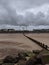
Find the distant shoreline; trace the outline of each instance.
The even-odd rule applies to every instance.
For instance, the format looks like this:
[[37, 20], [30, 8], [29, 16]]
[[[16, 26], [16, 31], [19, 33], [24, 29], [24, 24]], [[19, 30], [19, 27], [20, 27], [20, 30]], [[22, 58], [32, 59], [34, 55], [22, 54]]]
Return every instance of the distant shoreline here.
[[31, 31], [27, 30], [21, 30], [9, 29], [0, 29], [0, 33], [49, 33], [49, 29], [35, 29]]
[[49, 33], [49, 32], [0, 32], [0, 34], [6, 34], [11, 33], [9, 34], [13, 33], [12, 34], [16, 33], [14, 34], [19, 33], [24, 33], [22, 34], [29, 33], [27, 34], [32, 33], [38, 33], [36, 34], [40, 33], [38, 34], [43, 33]]

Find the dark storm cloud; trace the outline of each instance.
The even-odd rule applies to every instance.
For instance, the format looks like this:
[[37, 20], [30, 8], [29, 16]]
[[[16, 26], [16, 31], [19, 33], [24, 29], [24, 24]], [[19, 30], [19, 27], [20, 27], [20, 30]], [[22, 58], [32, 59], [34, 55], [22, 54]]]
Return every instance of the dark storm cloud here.
[[48, 6], [49, 2], [48, 4], [49, 0], [0, 0], [0, 24], [4, 24], [17, 25], [48, 25], [49, 23], [49, 17], [48, 19], [49, 15], [48, 13], [49, 11], [49, 4]]

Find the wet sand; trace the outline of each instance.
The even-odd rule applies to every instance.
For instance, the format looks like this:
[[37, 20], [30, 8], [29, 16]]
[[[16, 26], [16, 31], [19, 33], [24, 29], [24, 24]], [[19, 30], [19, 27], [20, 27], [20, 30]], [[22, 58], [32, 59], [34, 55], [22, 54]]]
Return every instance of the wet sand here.
[[[25, 50], [29, 51], [36, 50], [41, 50], [42, 48], [27, 38], [22, 34], [21, 33], [17, 33], [15, 34], [0, 34], [0, 58], [2, 58], [6, 56], [7, 55], [16, 55], [18, 51], [19, 52], [22, 51], [27, 51]], [[49, 42], [48, 44], [49, 40], [49, 34], [45, 33], [46, 34], [25, 34], [28, 36], [35, 39], [40, 41], [43, 42], [49, 46]]]
[[38, 34], [34, 33], [36, 34], [27, 34], [27, 36], [31, 37], [31, 38], [43, 43], [44, 43], [44, 44], [49, 46], [49, 33], [36, 33]]

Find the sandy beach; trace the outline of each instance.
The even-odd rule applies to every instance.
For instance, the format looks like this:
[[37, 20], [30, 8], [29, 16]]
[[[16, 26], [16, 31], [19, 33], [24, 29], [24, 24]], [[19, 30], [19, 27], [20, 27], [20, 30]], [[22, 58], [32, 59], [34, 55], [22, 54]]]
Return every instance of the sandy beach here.
[[[18, 53], [16, 52], [26, 51], [24, 50], [28, 51], [37, 50], [41, 50], [42, 48], [27, 38], [21, 33], [12, 34], [8, 33], [10, 34], [0, 34], [0, 58], [3, 58], [8, 55], [16, 55]], [[49, 46], [49, 34], [45, 33], [38, 34], [34, 33], [36, 34], [32, 33], [34, 34], [25, 34], [25, 35], [37, 40], [44, 43]]]

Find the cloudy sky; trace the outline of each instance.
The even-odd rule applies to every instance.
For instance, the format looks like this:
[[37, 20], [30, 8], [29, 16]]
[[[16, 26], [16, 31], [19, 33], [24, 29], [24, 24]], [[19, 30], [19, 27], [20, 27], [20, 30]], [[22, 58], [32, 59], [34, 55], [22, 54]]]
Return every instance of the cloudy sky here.
[[49, 25], [49, 0], [0, 0], [0, 24], [4, 24], [13, 25]]

